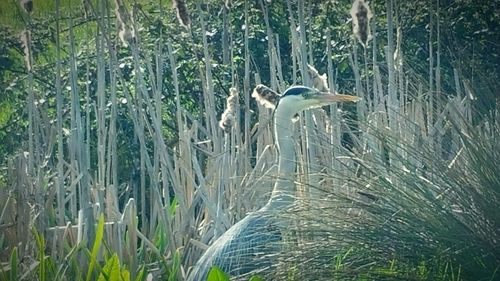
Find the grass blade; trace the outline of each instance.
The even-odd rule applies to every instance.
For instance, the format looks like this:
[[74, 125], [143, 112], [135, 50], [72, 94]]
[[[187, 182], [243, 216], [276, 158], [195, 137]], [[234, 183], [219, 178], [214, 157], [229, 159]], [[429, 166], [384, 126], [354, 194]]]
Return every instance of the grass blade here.
[[90, 281], [93, 274], [92, 274], [97, 261], [97, 257], [101, 245], [104, 232], [104, 216], [102, 213], [99, 218], [95, 239], [90, 257], [90, 262], [89, 267], [87, 272], [86, 281]]

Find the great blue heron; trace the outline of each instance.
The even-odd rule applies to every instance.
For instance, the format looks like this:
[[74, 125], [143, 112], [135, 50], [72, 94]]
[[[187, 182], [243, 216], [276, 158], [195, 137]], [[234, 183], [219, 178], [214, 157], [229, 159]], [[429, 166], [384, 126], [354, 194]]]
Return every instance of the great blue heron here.
[[[294, 185], [296, 165], [296, 155], [292, 136], [293, 134], [292, 119], [298, 113], [307, 109], [316, 108], [337, 102], [357, 101], [358, 97], [319, 91], [305, 86], [291, 86], [279, 97], [279, 101], [274, 113], [274, 128], [276, 145], [279, 153], [277, 178], [268, 203], [256, 212], [251, 213], [230, 228], [209, 247], [193, 268], [187, 280], [196, 281], [206, 280], [209, 270], [216, 265], [231, 276], [245, 277], [249, 274], [253, 274], [265, 271], [273, 264], [272, 257], [274, 253], [278, 252], [281, 238], [281, 232], [286, 225], [276, 219], [278, 213], [290, 207], [294, 201]], [[262, 103], [273, 103], [268, 95], [264, 95], [259, 98]]]

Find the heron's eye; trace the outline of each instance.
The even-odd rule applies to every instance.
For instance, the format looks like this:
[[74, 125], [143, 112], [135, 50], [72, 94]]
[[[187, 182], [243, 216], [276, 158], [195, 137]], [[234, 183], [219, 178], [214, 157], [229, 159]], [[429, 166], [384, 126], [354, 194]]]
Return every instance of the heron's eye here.
[[303, 92], [302, 95], [302, 96], [304, 99], [308, 99], [311, 95], [311, 93], [306, 91], [307, 92]]

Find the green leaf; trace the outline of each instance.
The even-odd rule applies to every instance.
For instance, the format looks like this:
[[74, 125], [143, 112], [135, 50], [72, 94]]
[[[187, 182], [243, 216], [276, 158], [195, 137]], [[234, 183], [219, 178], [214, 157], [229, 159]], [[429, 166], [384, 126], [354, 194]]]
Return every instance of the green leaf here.
[[121, 275], [120, 268], [119, 259], [116, 253], [113, 256], [107, 260], [100, 274], [99, 275], [98, 281], [121, 281]]
[[89, 267], [87, 271], [86, 281], [90, 281], [92, 278], [92, 274], [97, 260], [97, 256], [101, 245], [104, 231], [104, 216], [102, 213], [99, 218], [98, 226], [97, 227], [95, 240], [93, 245], [92, 250], [90, 257], [90, 262]]
[[258, 276], [253, 276], [248, 280], [251, 281], [265, 281], [262, 277]]
[[174, 197], [169, 207], [169, 213], [171, 216], [175, 215], [175, 212], [179, 204], [178, 205], [178, 201], [176, 197]]
[[155, 246], [161, 251], [165, 250], [167, 246], [167, 242], [166, 233], [165, 234], [162, 224], [158, 225], [155, 231]]
[[45, 254], [44, 255], [45, 245], [45, 241], [43, 235], [37, 232], [35, 228], [32, 231], [36, 241], [38, 249], [39, 255], [38, 253], [39, 263], [38, 270], [39, 280], [41, 281], [45, 281], [46, 279]]
[[180, 254], [178, 250], [177, 250], [173, 257], [173, 261], [170, 273], [168, 279], [168, 281], [173, 281], [177, 280], [177, 273], [180, 266]]
[[14, 111], [11, 104], [7, 102], [1, 102], [0, 105], [0, 127], [4, 127], [10, 119]]
[[18, 280], [17, 276], [18, 264], [18, 254], [17, 247], [14, 247], [14, 248], [11, 254], [10, 263], [10, 280]]
[[219, 267], [215, 266], [213, 266], [210, 270], [207, 279], [207, 281], [229, 281], [230, 279], [228, 274], [222, 271]]
[[137, 274], [135, 280], [136, 281], [140, 281], [144, 280], [145, 276], [146, 276], [144, 266], [141, 266], [141, 268]]
[[124, 281], [130, 281], [130, 272], [126, 269], [122, 269], [121, 272], [121, 280]]

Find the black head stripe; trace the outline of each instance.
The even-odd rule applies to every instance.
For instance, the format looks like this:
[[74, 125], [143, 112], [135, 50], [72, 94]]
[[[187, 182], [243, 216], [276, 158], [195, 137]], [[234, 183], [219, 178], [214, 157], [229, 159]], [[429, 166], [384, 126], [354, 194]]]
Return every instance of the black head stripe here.
[[313, 89], [308, 87], [302, 86], [293, 86], [289, 88], [283, 93], [282, 98], [288, 96], [296, 95], [300, 95], [305, 92], [309, 92], [314, 90]]

